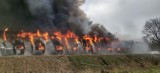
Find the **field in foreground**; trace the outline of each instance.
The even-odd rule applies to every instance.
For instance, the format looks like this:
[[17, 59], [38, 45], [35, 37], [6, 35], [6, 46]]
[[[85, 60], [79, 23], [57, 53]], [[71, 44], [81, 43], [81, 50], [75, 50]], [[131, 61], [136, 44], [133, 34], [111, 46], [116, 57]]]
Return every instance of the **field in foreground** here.
[[0, 60], [0, 73], [159, 73], [160, 71], [160, 55], [80, 55], [78, 56], [74, 55], [76, 56], [23, 56], [5, 57], [1, 57]]

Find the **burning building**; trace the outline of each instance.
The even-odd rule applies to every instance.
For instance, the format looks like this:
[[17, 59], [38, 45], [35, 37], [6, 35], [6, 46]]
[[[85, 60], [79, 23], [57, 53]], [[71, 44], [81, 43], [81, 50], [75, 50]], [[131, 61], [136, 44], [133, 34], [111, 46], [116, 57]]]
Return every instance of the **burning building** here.
[[[24, 31], [17, 34], [16, 37], [20, 43], [16, 45], [14, 44], [16, 46], [23, 45], [24, 49], [21, 50], [24, 51], [25, 49], [25, 47], [24, 42], [21, 42], [22, 38], [23, 39], [30, 42], [32, 49], [32, 53], [33, 51], [33, 50], [42, 51], [40, 52], [45, 53], [46, 47], [49, 43], [52, 43], [54, 47], [52, 47], [52, 49], [54, 48], [56, 52], [57, 53], [62, 54], [65, 50], [68, 54], [72, 53], [75, 54], [81, 49], [77, 46], [81, 45], [81, 48], [82, 46], [84, 52], [87, 53], [97, 53], [98, 51], [104, 49], [102, 50], [107, 50], [109, 46], [115, 38], [113, 40], [113, 36], [111, 39], [110, 37], [112, 36], [108, 36], [102, 37], [96, 35], [92, 36], [93, 35], [87, 34], [83, 35], [82, 37], [77, 35], [74, 32], [70, 31], [66, 31], [68, 32], [64, 34], [59, 31], [57, 31], [51, 34], [48, 34], [49, 32], [42, 33], [41, 31], [37, 30], [38, 31], [34, 33], [32, 32], [24, 32]], [[22, 46], [21, 47], [22, 49]]]
[[[73, 52], [71, 53], [76, 54], [79, 50], [80, 48], [78, 47], [80, 44], [83, 51], [83, 52], [88, 53], [98, 53], [98, 51], [103, 50], [107, 50], [112, 51], [112, 49], [110, 46], [112, 42], [113, 41], [117, 39], [114, 35], [107, 30], [106, 29], [103, 25], [97, 24], [93, 24], [92, 21], [89, 20], [85, 14], [80, 8], [81, 4], [82, 4], [86, 1], [84, 0], [31, 0], [21, 1], [19, 0], [19, 3], [24, 4], [21, 9], [26, 10], [27, 14], [32, 17], [32, 20], [31, 20], [26, 23], [30, 23], [26, 27], [19, 30], [18, 34], [14, 34], [20, 39], [23, 39], [28, 41], [31, 43], [32, 49], [33, 50], [37, 50], [43, 52], [41, 53], [45, 53], [46, 48], [47, 44], [45, 43], [52, 43], [56, 52], [61, 54], [65, 51], [68, 53]], [[20, 45], [24, 45], [19, 47], [23, 48], [22, 53], [24, 53], [25, 47], [24, 43], [22, 41], [21, 43], [23, 44], [14, 44], [15, 48]], [[19, 15], [21, 15], [21, 11], [20, 13], [19, 11]], [[18, 9], [14, 11], [16, 11], [20, 8], [16, 8]], [[20, 6], [22, 5], [16, 4]], [[11, 6], [14, 7], [14, 6], [15, 5]], [[23, 17], [25, 15], [21, 16]], [[20, 31], [23, 30], [25, 31]], [[22, 13], [23, 14], [24, 14], [23, 12]]]

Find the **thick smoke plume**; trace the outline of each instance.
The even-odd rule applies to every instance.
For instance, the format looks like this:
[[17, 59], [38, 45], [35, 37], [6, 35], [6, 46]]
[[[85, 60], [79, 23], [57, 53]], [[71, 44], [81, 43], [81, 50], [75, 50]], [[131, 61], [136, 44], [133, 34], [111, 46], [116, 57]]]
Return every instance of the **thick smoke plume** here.
[[[28, 7], [33, 16], [35, 17], [35, 21], [34, 25], [39, 29], [43, 31], [50, 31], [50, 32], [54, 30], [55, 31], [61, 31], [62, 33], [66, 33], [67, 30], [70, 30], [74, 32], [79, 35], [81, 35], [89, 32], [91, 25], [91, 23], [86, 16], [83, 11], [79, 8], [80, 6], [84, 1], [85, 0], [27, 0]], [[35, 29], [37, 29], [36, 27]]]
[[[148, 47], [144, 47], [142, 48], [140, 44], [138, 43], [131, 43], [131, 45], [128, 45], [128, 41], [127, 44], [123, 45], [123, 42], [118, 39], [111, 33], [102, 25], [98, 24], [92, 24], [92, 21], [89, 20], [85, 14], [80, 8], [81, 4], [82, 4], [86, 1], [84, 0], [27, 0], [21, 2], [27, 5], [21, 8], [23, 9], [19, 11], [28, 10], [29, 13], [26, 14], [32, 14], [29, 16], [33, 16], [32, 21], [30, 25], [27, 25], [30, 27], [26, 27], [26, 30], [29, 31], [35, 31], [39, 30], [43, 33], [44, 32], [49, 32], [49, 34], [48, 36], [52, 35], [54, 32], [59, 31], [63, 34], [65, 34], [69, 31], [68, 30], [74, 33], [78, 36], [80, 40], [77, 41], [85, 42], [80, 39], [83, 39], [84, 35], [88, 35], [92, 37], [94, 37], [96, 34], [97, 37], [106, 38], [99, 43], [95, 42], [94, 45], [90, 45], [92, 46], [98, 51], [103, 54], [104, 52], [106, 55], [107, 51], [115, 53], [115, 52], [119, 52], [120, 49], [120, 52], [122, 47], [122, 52], [131, 51], [131, 53], [144, 53], [148, 51], [148, 50], [145, 49]], [[48, 44], [50, 45], [47, 45], [47, 48], [51, 48], [56, 45], [51, 44], [53, 45]], [[72, 43], [69, 42], [70, 45], [73, 46], [75, 45], [72, 39], [71, 41]], [[81, 47], [78, 42], [77, 44], [79, 45], [77, 47]], [[47, 54], [49, 54], [51, 53], [49, 53], [50, 49]], [[125, 49], [130, 48], [127, 50]], [[17, 10], [19, 10], [18, 7]], [[27, 8], [25, 9], [22, 8]], [[114, 44], [117, 43], [119, 44]], [[139, 49], [140, 48], [141, 48], [143, 49]]]

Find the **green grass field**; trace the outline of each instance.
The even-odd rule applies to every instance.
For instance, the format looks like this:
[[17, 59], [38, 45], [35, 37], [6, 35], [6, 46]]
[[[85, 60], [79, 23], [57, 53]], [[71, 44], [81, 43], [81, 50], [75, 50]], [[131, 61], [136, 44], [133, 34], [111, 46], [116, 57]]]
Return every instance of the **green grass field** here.
[[76, 68], [80, 70], [85, 70], [87, 69], [93, 72], [98, 73], [109, 73], [107, 72], [112, 73], [158, 73], [160, 72], [160, 68], [159, 64], [160, 62], [157, 55], [157, 58], [153, 55], [154, 56], [150, 55], [105, 55], [93, 56], [87, 55], [89, 56], [84, 55], [86, 56], [69, 56], [69, 61], [71, 61]]

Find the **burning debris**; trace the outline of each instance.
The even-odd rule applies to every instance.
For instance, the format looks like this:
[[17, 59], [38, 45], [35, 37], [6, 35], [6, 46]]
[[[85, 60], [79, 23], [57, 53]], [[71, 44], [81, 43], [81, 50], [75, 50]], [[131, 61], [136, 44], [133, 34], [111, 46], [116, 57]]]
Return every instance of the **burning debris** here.
[[[62, 54], [64, 49], [62, 43], [62, 36], [60, 32], [55, 32], [53, 36], [52, 35], [51, 40], [55, 47], [54, 47], [57, 53], [58, 53]], [[67, 45], [67, 42], [66, 43]]]
[[13, 47], [13, 53], [16, 54], [17, 54], [17, 51], [20, 51], [20, 55], [23, 55], [25, 52], [26, 47], [25, 49], [24, 39], [23, 41], [21, 38], [15, 38], [12, 43]]

